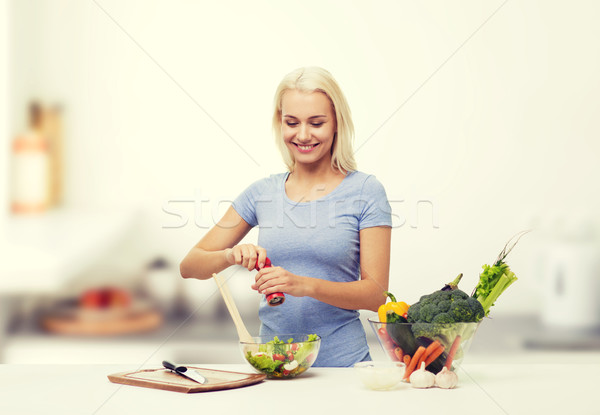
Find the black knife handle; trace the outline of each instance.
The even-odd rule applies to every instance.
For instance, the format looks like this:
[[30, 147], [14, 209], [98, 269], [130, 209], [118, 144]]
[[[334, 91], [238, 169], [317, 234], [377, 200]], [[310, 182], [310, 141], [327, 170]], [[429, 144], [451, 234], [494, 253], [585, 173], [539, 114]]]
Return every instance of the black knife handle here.
[[165, 368], [175, 371], [177, 370], [177, 366], [172, 363], [168, 361], [163, 361], [162, 363]]
[[163, 361], [163, 366], [168, 369], [172, 370], [178, 373], [184, 373], [187, 371], [187, 367], [183, 366], [177, 366], [174, 364], [168, 361]]

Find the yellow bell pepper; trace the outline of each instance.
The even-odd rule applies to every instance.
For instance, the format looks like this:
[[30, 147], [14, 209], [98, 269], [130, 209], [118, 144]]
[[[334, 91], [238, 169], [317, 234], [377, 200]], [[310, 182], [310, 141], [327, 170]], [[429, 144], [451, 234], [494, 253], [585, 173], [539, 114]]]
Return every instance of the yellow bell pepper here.
[[399, 316], [404, 316], [407, 312], [410, 306], [405, 302], [397, 302], [395, 296], [387, 291], [383, 293], [385, 296], [390, 298], [391, 302], [386, 303], [381, 305], [378, 309], [378, 316], [380, 322], [388, 322], [388, 313], [394, 313]]

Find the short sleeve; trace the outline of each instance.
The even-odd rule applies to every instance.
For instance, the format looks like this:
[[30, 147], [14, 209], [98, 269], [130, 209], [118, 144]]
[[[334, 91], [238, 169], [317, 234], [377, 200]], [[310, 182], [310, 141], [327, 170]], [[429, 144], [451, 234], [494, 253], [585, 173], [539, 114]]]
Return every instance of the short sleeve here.
[[257, 226], [258, 223], [256, 211], [256, 201], [261, 194], [262, 180], [260, 180], [255, 182], [248, 187], [233, 201], [232, 206], [239, 215], [252, 227]]
[[392, 226], [391, 209], [384, 187], [373, 175], [369, 175], [363, 185], [360, 198], [362, 208], [359, 217], [359, 230], [366, 228], [380, 226]]

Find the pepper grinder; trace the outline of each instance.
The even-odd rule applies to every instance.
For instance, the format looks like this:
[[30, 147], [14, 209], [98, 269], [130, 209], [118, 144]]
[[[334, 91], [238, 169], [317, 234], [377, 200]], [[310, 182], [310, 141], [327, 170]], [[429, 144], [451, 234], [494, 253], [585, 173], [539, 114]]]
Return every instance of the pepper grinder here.
[[[269, 306], [277, 306], [281, 304], [285, 301], [285, 297], [283, 293], [279, 292], [275, 292], [277, 293], [272, 293], [266, 296], [266, 299]], [[263, 268], [270, 267], [272, 267], [272, 264], [269, 258], [266, 258], [265, 263]], [[255, 268], [258, 272], [260, 270], [258, 264], [257, 264]]]

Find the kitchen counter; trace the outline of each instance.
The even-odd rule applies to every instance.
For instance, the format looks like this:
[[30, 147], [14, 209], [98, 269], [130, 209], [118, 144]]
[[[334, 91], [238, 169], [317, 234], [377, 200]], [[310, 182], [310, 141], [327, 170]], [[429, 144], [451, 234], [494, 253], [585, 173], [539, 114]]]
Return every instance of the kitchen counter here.
[[[36, 324], [22, 324], [8, 335], [2, 363], [15, 364], [55, 364], [59, 363], [78, 364], [136, 364], [156, 357], [181, 362], [201, 362], [205, 364], [244, 364], [243, 359], [239, 350], [237, 331], [227, 314], [223, 319], [191, 318], [183, 322], [179, 320], [167, 320], [163, 326], [151, 332], [117, 336], [103, 337], [52, 335], [42, 332]], [[485, 321], [480, 327], [464, 363], [528, 363], [545, 364], [559, 361], [565, 363], [600, 362], [600, 332], [596, 331], [584, 333], [555, 328], [544, 327], [536, 316], [524, 315], [500, 316]], [[372, 315], [364, 311], [364, 324], [372, 359], [387, 359], [366, 319]], [[245, 318], [246, 326], [251, 333], [259, 333], [259, 319]]]
[[[596, 358], [595, 363], [517, 364], [466, 364], [459, 371], [459, 387], [453, 390], [432, 389], [420, 390], [403, 383], [391, 391], [371, 391], [362, 386], [352, 368], [313, 368], [298, 378], [291, 380], [269, 380], [243, 388], [193, 394], [185, 394], [110, 383], [107, 379], [108, 374], [139, 369], [130, 365], [0, 365], [0, 406], [5, 414], [163, 414], [169, 411], [180, 413], [223, 414], [242, 412], [249, 414], [282, 413], [287, 415], [312, 413], [346, 414], [373, 413], [431, 413], [492, 415], [496, 414], [569, 413], [575, 410], [580, 414], [599, 414], [600, 410], [597, 405], [597, 373], [600, 368], [600, 363]], [[249, 365], [198, 365], [202, 367], [251, 373]], [[158, 363], [146, 367], [160, 367]]]
[[55, 209], [39, 215], [14, 215], [3, 221], [3, 231], [0, 235], [0, 250], [2, 257], [0, 264], [0, 361], [2, 361], [10, 321], [22, 296], [41, 296], [55, 293], [66, 286], [72, 279], [91, 266], [130, 232], [135, 221], [135, 212], [128, 210], [115, 212], [103, 211], [90, 212]]
[[0, 295], [28, 295], [53, 293], [60, 289], [74, 277], [100, 259], [104, 253], [131, 231], [135, 216], [135, 211], [110, 212], [104, 211], [88, 212], [57, 209], [37, 216], [33, 215], [13, 216], [7, 221], [5, 233], [0, 236], [0, 247], [3, 253], [3, 259], [0, 263]]

